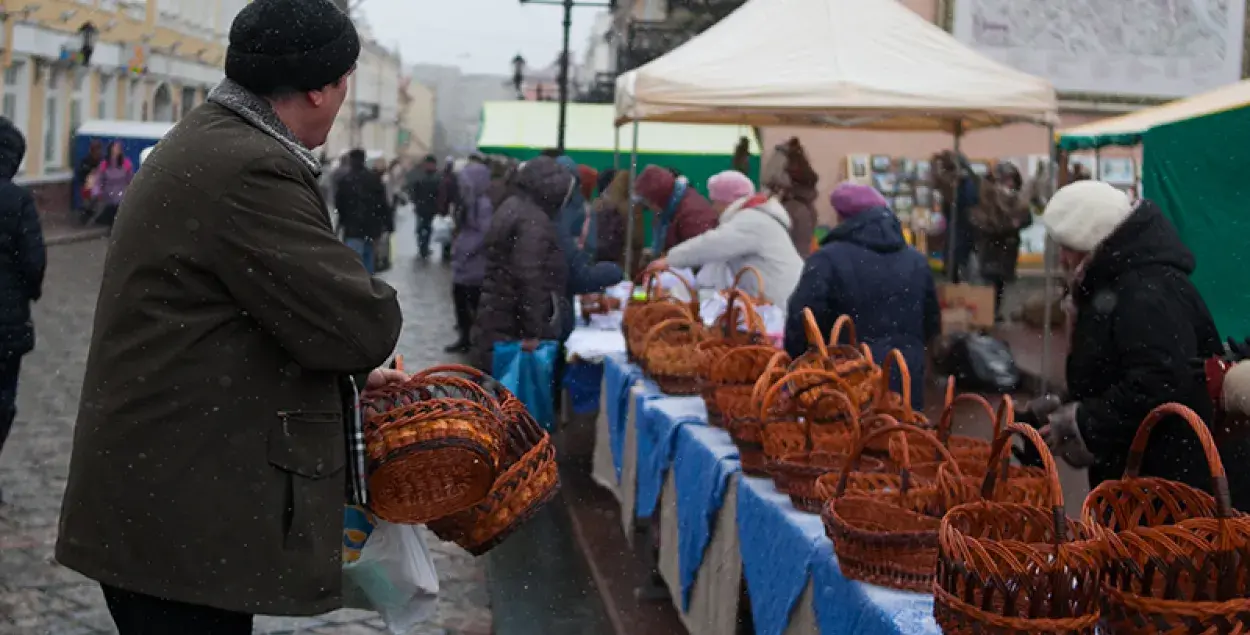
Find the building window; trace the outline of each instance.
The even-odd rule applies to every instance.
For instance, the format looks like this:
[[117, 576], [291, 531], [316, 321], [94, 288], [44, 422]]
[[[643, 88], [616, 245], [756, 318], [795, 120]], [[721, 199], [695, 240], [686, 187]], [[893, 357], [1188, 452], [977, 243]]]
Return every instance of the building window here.
[[115, 112], [116, 104], [116, 91], [117, 81], [113, 76], [102, 73], [99, 78], [99, 84], [98, 101], [96, 113], [97, 118], [102, 119], [114, 119], [116, 116]]
[[62, 72], [58, 69], [48, 69], [46, 87], [44, 123], [43, 130], [43, 146], [45, 170], [62, 167], [63, 149], [60, 140], [61, 90], [60, 81]]
[[89, 69], [79, 69], [74, 71], [73, 87], [70, 99], [69, 118], [69, 130], [71, 137], [75, 134], [82, 123], [84, 118], [84, 104], [89, 98], [87, 89], [88, 85]]
[[197, 88], [191, 87], [185, 87], [181, 89], [181, 116], [185, 117], [195, 106], [198, 92]]
[[21, 130], [25, 131], [27, 123], [24, 113], [27, 96], [28, 85], [25, 72], [26, 64], [22, 61], [14, 60], [4, 72], [3, 116], [9, 119]]
[[142, 90], [142, 81], [138, 79], [131, 79], [129, 83], [127, 98], [128, 119], [135, 121], [140, 121], [144, 119], [146, 112]]

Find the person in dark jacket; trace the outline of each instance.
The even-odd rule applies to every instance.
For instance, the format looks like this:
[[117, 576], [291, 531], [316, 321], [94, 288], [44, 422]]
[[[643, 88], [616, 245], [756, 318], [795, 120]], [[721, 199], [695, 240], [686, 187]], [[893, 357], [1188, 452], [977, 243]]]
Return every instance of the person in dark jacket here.
[[349, 171], [341, 178], [335, 193], [335, 203], [340, 219], [340, 228], [343, 234], [345, 243], [359, 254], [368, 271], [373, 274], [375, 267], [375, 244], [388, 229], [391, 221], [391, 212], [385, 187], [379, 173], [367, 167], [365, 150], [355, 149], [349, 153]]
[[656, 221], [653, 226], [652, 256], [658, 257], [673, 247], [718, 226], [718, 214], [707, 199], [688, 184], [686, 179], [675, 176], [673, 172], [659, 166], [650, 165], [638, 176], [635, 186], [635, 192], [645, 205], [656, 213]]
[[428, 154], [409, 176], [408, 188], [409, 198], [414, 208], [417, 221], [416, 228], [419, 257], [424, 260], [428, 258], [433, 219], [439, 212], [439, 194], [443, 178], [438, 170], [436, 157]]
[[[1162, 403], [1179, 402], [1194, 410], [1205, 421], [1212, 422], [1213, 405], [1203, 382], [1189, 371], [1187, 360], [1221, 354], [1224, 350], [1208, 308], [1189, 278], [1195, 267], [1195, 259], [1156, 204], [1145, 199], [1134, 205], [1124, 193], [1101, 181], [1082, 181], [1062, 187], [1049, 201], [1042, 219], [1050, 236], [1060, 247], [1060, 261], [1070, 280], [1070, 309], [1076, 312], [1066, 369], [1068, 395], [1065, 404], [1044, 418], [1043, 433], [1056, 455], [1077, 467], [1087, 467], [1091, 487], [1123, 475], [1133, 437], [1148, 412]], [[1211, 492], [1209, 471], [1197, 437], [1181, 419], [1171, 416], [1154, 429], [1141, 464], [1141, 474], [1174, 480]], [[1239, 468], [1250, 462], [1250, 450], [1245, 439], [1221, 439], [1216, 429], [1217, 441], [1228, 476], [1234, 507], [1250, 510], [1250, 474]]]
[[572, 174], [549, 157], [541, 156], [527, 162], [516, 175], [513, 185], [513, 193], [494, 213], [484, 240], [486, 267], [478, 309], [473, 326], [471, 360], [480, 369], [491, 373], [495, 343], [521, 340], [526, 349], [533, 350], [541, 340], [559, 340], [563, 334], [563, 318], [571, 309], [563, 307], [568, 279], [568, 266], [555, 220], [568, 198], [573, 186]]
[[480, 299], [486, 266], [486, 254], [484, 250], [484, 241], [491, 222], [493, 208], [488, 192], [491, 181], [490, 169], [482, 162], [472, 162], [459, 172], [462, 204], [457, 221], [457, 231], [452, 244], [452, 259], [453, 299], [458, 337], [457, 341], [444, 350], [449, 353], [466, 353], [470, 350], [471, 330]]
[[94, 175], [104, 159], [104, 150], [102, 142], [98, 139], [92, 139], [87, 153], [79, 162], [75, 170], [73, 183], [80, 197], [79, 216], [78, 220], [85, 225], [92, 217], [94, 208], [93, 185]]
[[[795, 357], [808, 349], [802, 313], [804, 308], [811, 308], [823, 333], [829, 333], [838, 316], [849, 315], [854, 321], [859, 339], [869, 345], [876, 360], [883, 360], [891, 349], [899, 349], [910, 369], [912, 406], [917, 409], [923, 408], [926, 345], [940, 333], [940, 314], [934, 281], [925, 257], [905, 242], [898, 219], [887, 207], [885, 199], [872, 187], [845, 183], [833, 190], [831, 202], [841, 221], [824, 239], [820, 248], [807, 259], [797, 287], [789, 300], [785, 340], [786, 352]], [[901, 387], [897, 375], [890, 380], [896, 391]]]
[[557, 157], [557, 162], [571, 173], [575, 181], [573, 189], [557, 220], [562, 232], [571, 236], [578, 248], [586, 251], [593, 257], [596, 252], [597, 242], [597, 223], [595, 218], [590, 212], [587, 199], [583, 195], [584, 186], [583, 177], [577, 163], [567, 156]]
[[967, 158], [961, 154], [948, 150], [935, 156], [932, 161], [934, 186], [942, 195], [942, 213], [947, 220], [946, 243], [946, 271], [951, 282], [956, 283], [964, 281], [968, 264], [974, 249], [976, 234], [971, 219], [971, 212], [979, 204], [980, 179], [972, 170]]
[[[26, 151], [25, 138], [9, 119], [0, 116], [0, 255], [0, 328], [0, 453], [12, 428], [16, 413], [16, 399], [21, 358], [35, 347], [35, 339], [30, 304], [40, 299], [46, 264], [46, 253], [39, 218], [31, 191], [12, 182]], [[0, 492], [0, 504], [4, 498]]]
[[1003, 295], [1007, 284], [1015, 280], [1021, 243], [1020, 231], [1030, 225], [1032, 220], [1028, 199], [1023, 187], [1023, 180], [1018, 170], [1009, 163], [1001, 163], [982, 180], [978, 203], [970, 213], [970, 220], [977, 239], [976, 248], [981, 276], [993, 285], [995, 292], [994, 318], [996, 322], [1002, 322]]

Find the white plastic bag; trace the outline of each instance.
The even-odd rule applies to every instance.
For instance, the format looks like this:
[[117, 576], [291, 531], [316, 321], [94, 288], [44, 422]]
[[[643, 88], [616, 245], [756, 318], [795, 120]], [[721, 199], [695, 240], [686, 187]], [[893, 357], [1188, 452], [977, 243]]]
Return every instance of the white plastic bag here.
[[437, 575], [430, 552], [417, 526], [397, 525], [379, 519], [363, 548], [357, 561], [344, 564], [344, 584], [343, 595], [345, 608], [378, 611], [392, 635], [403, 635], [411, 631], [415, 625], [430, 618], [434, 613], [439, 586]]
[[443, 215], [432, 218], [431, 228], [431, 242], [442, 245], [451, 244], [454, 227], [454, 222], [450, 215]]

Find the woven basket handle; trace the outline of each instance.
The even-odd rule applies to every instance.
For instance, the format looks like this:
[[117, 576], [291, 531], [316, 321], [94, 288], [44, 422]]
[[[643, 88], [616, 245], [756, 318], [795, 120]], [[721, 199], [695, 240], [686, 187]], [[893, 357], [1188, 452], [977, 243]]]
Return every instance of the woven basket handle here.
[[858, 343], [855, 325], [850, 316], [843, 314], [837, 318], [831, 330], [829, 338], [829, 346], [839, 345], [843, 331], [847, 334], [847, 344], [853, 347], [857, 347]]
[[911, 402], [911, 378], [909, 369], [905, 359], [899, 349], [891, 349], [882, 365], [882, 369], [880, 393], [883, 396], [889, 394], [889, 386], [893, 368], [897, 368], [901, 377], [901, 386], [902, 406], [905, 417], [909, 422], [914, 418]]
[[901, 433], [902, 458], [900, 470], [902, 485], [899, 495], [905, 495], [910, 486], [910, 446], [908, 435], [916, 435], [939, 451], [943, 461], [957, 478], [963, 476], [954, 458], [931, 433], [916, 426], [900, 423], [890, 415], [880, 414], [867, 419], [862, 423], [879, 420], [888, 423], [859, 438], [854, 450], [844, 465], [838, 480], [835, 497], [840, 497], [844, 494], [849, 482], [850, 473], [858, 468], [864, 450], [872, 439], [889, 434]]
[[[1006, 449], [1010, 446], [1013, 436], [1018, 435], [1034, 445], [1038, 450], [1045, 470], [1054, 526], [1053, 538], [1055, 545], [1068, 541], [1066, 517], [1062, 489], [1053, 457], [1045, 441], [1037, 430], [1030, 426], [1009, 422], [1004, 430], [996, 436], [991, 451], [989, 462], [991, 467], [998, 458], [1009, 459]], [[989, 469], [982, 484], [981, 497], [985, 500], [992, 500], [999, 479], [997, 470]]]
[[821, 381], [812, 386], [806, 387], [807, 391], [829, 383], [835, 384], [841, 393], [848, 393], [851, 389], [844, 380], [834, 373], [820, 369], [808, 368], [793, 371], [786, 374], [771, 386], [765, 396], [761, 405], [761, 418], [766, 418], [768, 412], [784, 388], [795, 380], [804, 377], [815, 377], [820, 379]]
[[957, 405], [965, 402], [974, 404], [980, 407], [985, 414], [987, 419], [992, 422], [995, 438], [999, 430], [999, 426], [995, 411], [986, 399], [979, 394], [965, 393], [952, 397], [948, 394], [947, 403], [942, 413], [935, 431], [940, 443], [945, 447], [949, 446], [949, 441], [952, 434], [953, 419]]
[[724, 315], [722, 316], [724, 337], [729, 340], [737, 331], [738, 320], [735, 311], [735, 302], [746, 317], [747, 333], [764, 334], [765, 328], [763, 320], [756, 311], [755, 304], [747, 293], [738, 289], [731, 289], [728, 295], [728, 303]]
[[860, 349], [863, 356], [866, 361], [871, 364], [875, 365], [874, 357], [870, 347], [865, 343], [860, 343]]
[[825, 341], [815, 317], [810, 308], [805, 307], [803, 310], [804, 325], [809, 347], [817, 351], [822, 358], [828, 358], [828, 350]]
[[759, 302], [765, 302], [765, 283], [759, 270], [752, 266], [748, 265], [739, 270], [734, 277], [732, 284], [733, 289], [738, 290], [744, 276], [749, 273], [753, 274], [757, 282], [757, 292], [755, 299]]
[[1237, 513], [1232, 508], [1225, 469], [1217, 448], [1207, 426], [1193, 410], [1179, 403], [1165, 403], [1153, 409], [1143, 421], [1137, 431], [1129, 451], [1124, 478], [1135, 478], [1139, 476], [1141, 464], [1151, 433], [1156, 425], [1168, 416], [1178, 416], [1185, 420], [1198, 437], [1208, 463], [1216, 506], [1216, 517], [1221, 520], [1234, 517]]
[[654, 340], [666, 331], [671, 330], [691, 330], [695, 325], [692, 319], [686, 317], [665, 319], [653, 326], [648, 331], [644, 337], [641, 350], [646, 351], [653, 344]]
[[[849, 418], [853, 441], [857, 441], [862, 433], [856, 407], [845, 392], [837, 391], [823, 395], [817, 400], [818, 404], [826, 398], [831, 398], [840, 402], [841, 410]], [[811, 434], [814, 421], [809, 417], [803, 417], [805, 441], [805, 451], [810, 452], [814, 446], [814, 441]]]
[[768, 391], [785, 373], [785, 368], [790, 364], [791, 360], [788, 354], [784, 352], [778, 352], [771, 357], [764, 371], [754, 385], [751, 399], [753, 403], [761, 403]]

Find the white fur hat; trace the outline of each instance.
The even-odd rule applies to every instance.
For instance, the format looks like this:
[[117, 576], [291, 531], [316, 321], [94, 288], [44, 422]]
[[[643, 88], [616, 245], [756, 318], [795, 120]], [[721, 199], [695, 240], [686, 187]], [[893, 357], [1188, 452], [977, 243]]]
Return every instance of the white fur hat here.
[[1243, 415], [1250, 414], [1250, 363], [1241, 362], [1232, 366], [1226, 373], [1223, 380], [1222, 397], [1223, 407], [1226, 412]]
[[1091, 252], [1128, 218], [1134, 207], [1124, 192], [1104, 182], [1085, 180], [1070, 184], [1058, 190], [1046, 205], [1042, 220], [1049, 234], [1059, 245], [1078, 252]]

